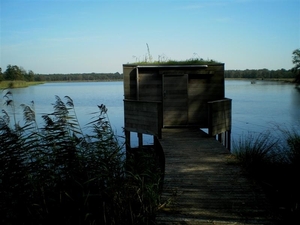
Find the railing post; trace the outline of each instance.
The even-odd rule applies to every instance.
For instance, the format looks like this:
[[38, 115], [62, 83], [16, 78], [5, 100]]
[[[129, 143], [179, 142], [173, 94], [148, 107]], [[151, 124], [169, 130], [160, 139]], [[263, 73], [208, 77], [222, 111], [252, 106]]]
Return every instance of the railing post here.
[[138, 133], [138, 145], [139, 149], [142, 149], [143, 145], [143, 134], [142, 133]]
[[227, 148], [230, 152], [231, 150], [231, 130], [228, 130], [227, 133], [227, 142], [228, 142], [227, 144]]
[[218, 134], [218, 140], [221, 144], [223, 142], [222, 133]]
[[130, 135], [130, 131], [129, 131], [125, 129], [125, 143], [126, 151], [131, 149], [131, 144], [130, 141], [131, 143]]
[[219, 100], [213, 101], [208, 102], [208, 126], [209, 136], [213, 136], [217, 135], [217, 140], [223, 144], [224, 146], [230, 150], [231, 146], [231, 120], [232, 100], [227, 98]]

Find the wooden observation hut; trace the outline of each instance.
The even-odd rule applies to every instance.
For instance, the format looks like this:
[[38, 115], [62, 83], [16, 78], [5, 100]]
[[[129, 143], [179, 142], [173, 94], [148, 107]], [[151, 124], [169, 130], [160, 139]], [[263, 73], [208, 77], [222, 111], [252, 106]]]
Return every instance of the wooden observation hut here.
[[143, 144], [143, 134], [149, 134], [162, 139], [162, 128], [183, 127], [197, 127], [207, 129], [210, 136], [217, 136], [219, 140], [230, 150], [231, 112], [231, 99], [225, 98], [224, 69], [224, 64], [220, 63], [208, 64], [178, 65], [148, 64], [141, 65], [137, 64], [123, 64], [124, 84], [124, 119], [126, 143], [128, 148], [130, 148], [130, 133], [135, 131], [138, 135], [140, 148]]

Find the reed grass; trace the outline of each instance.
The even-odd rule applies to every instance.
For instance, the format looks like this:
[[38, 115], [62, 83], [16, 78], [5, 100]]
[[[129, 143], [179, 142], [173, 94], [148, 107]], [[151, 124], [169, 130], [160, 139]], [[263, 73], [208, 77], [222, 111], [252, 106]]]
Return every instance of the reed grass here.
[[285, 154], [287, 162], [288, 163], [292, 165], [297, 167], [297, 165], [299, 170], [300, 168], [300, 131], [294, 128], [289, 130], [287, 129], [280, 129], [286, 141], [285, 144], [282, 144], [282, 149], [285, 150]]
[[234, 139], [233, 143], [233, 147], [232, 152], [237, 158], [243, 166], [243, 167], [248, 173], [253, 174], [260, 173], [261, 167], [265, 167], [265, 165], [276, 161], [278, 149], [278, 141], [273, 139], [270, 132], [266, 132], [260, 134], [250, 133], [246, 136], [241, 136], [237, 143]]
[[260, 184], [264, 190], [269, 201], [273, 207], [274, 211], [278, 218], [278, 224], [295, 224], [300, 223], [300, 211], [299, 207], [300, 201], [300, 186], [299, 182], [300, 172], [300, 133], [296, 130], [285, 130], [281, 129], [281, 137], [283, 137], [285, 141], [281, 142], [268, 131], [258, 134], [249, 133], [247, 136], [242, 136], [237, 142], [233, 142], [233, 153], [239, 161], [244, 171], [244, 173]]
[[[158, 171], [153, 169], [154, 162], [145, 156], [140, 157], [141, 169], [137, 170], [133, 163], [126, 162], [123, 147], [117, 139], [110, 125], [107, 114], [107, 108], [103, 105], [98, 105], [98, 111], [94, 113], [88, 126], [87, 134], [83, 133], [77, 119], [73, 101], [70, 97], [66, 96], [63, 101], [60, 97], [56, 95], [52, 113], [42, 115], [44, 123], [40, 128], [36, 122], [34, 106], [22, 104], [24, 119], [23, 124], [17, 123], [14, 119], [15, 109], [12, 92], [8, 91], [5, 95], [6, 108], [13, 108], [8, 113], [4, 108], [0, 117], [0, 210], [0, 224], [7, 224], [140, 224], [152, 224], [154, 220], [159, 197], [157, 186], [159, 180]], [[130, 165], [131, 169], [124, 169]]]

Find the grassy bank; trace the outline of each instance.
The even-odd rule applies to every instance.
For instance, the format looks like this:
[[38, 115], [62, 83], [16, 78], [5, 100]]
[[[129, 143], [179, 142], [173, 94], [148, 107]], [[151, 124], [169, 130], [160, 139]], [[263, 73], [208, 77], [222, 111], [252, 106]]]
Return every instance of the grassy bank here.
[[233, 144], [233, 153], [239, 161], [243, 169], [245, 174], [257, 183], [259, 183], [265, 192], [271, 206], [275, 214], [278, 218], [278, 224], [300, 224], [300, 210], [299, 206], [300, 200], [300, 186], [299, 182], [300, 176], [300, 135], [299, 131], [282, 131], [282, 137], [285, 137], [285, 142], [280, 142], [268, 132], [263, 133], [256, 135], [249, 133], [249, 135], [242, 137], [238, 141]]
[[28, 87], [28, 86], [41, 84], [44, 82], [34, 82], [18, 81], [1, 81], [0, 84], [0, 89], [13, 88], [19, 88]]

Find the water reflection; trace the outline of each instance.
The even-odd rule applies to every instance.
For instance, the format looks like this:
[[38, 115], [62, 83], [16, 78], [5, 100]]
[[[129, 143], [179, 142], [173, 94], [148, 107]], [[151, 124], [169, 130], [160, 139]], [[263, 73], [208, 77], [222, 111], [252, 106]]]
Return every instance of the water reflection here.
[[274, 81], [258, 81], [254, 84], [246, 80], [226, 80], [226, 97], [233, 99], [233, 113], [232, 117], [233, 121], [232, 128], [232, 135], [233, 139], [238, 139], [241, 135], [245, 135], [249, 132], [255, 132], [259, 133], [268, 130], [272, 132], [277, 132], [278, 127], [292, 128], [295, 124], [295, 121], [299, 120], [299, 92], [294, 89], [294, 84], [276, 82]]

